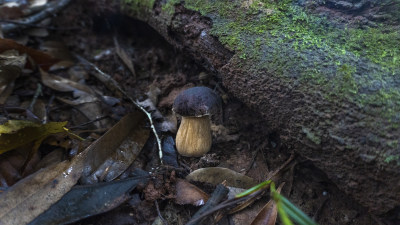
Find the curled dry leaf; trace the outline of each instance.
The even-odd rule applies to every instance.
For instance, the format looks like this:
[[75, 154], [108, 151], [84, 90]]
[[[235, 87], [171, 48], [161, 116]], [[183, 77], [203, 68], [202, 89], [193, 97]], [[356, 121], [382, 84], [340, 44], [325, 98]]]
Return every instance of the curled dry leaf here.
[[180, 205], [191, 204], [196, 206], [200, 206], [206, 204], [204, 203], [208, 201], [209, 196], [203, 191], [194, 185], [186, 181], [181, 179], [177, 179], [176, 188], [176, 195], [175, 202]]
[[225, 181], [227, 186], [242, 188], [249, 188], [255, 186], [257, 183], [251, 178], [245, 175], [239, 173], [227, 168], [217, 167], [210, 167], [208, 168], [202, 168], [194, 171], [187, 176], [186, 179], [191, 181], [195, 181], [209, 183], [215, 185], [219, 184]]
[[123, 118], [105, 134], [91, 145], [87, 148], [94, 149], [90, 153], [81, 181], [84, 184], [92, 184], [104, 180], [109, 181], [114, 179], [123, 173], [137, 157], [148, 138], [150, 130], [145, 128], [143, 122], [145, 122], [144, 115], [141, 113], [136, 112], [127, 115]]
[[[259, 212], [252, 222], [251, 225], [275, 225], [278, 212], [276, 204], [276, 202], [271, 199], [268, 202]], [[280, 193], [282, 189], [282, 188], [285, 183], [283, 183], [278, 187], [277, 192], [278, 193]]]

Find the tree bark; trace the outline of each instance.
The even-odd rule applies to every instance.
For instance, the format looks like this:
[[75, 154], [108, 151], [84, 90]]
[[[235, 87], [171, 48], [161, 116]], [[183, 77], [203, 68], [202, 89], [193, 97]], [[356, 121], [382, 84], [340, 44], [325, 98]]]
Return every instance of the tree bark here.
[[124, 0], [122, 4], [123, 11], [129, 15], [146, 22], [160, 33], [168, 41], [176, 47], [190, 53], [195, 59], [220, 77], [225, 88], [236, 97], [253, 109], [258, 111], [269, 125], [265, 130], [279, 133], [281, 139], [303, 156], [311, 160], [329, 176], [338, 186], [376, 214], [382, 214], [400, 206], [400, 148], [398, 142], [400, 138], [400, 35], [398, 31], [400, 4], [398, 0], [375, 1], [363, 0], [333, 1], [304, 1], [210, 0], [163, 1], [155, 0]]

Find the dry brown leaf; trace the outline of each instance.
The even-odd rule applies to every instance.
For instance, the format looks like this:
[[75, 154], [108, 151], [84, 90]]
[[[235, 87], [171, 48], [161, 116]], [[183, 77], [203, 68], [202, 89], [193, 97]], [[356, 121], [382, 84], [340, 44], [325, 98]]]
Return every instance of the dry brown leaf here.
[[[251, 225], [275, 225], [278, 212], [277, 209], [276, 203], [272, 199], [268, 201], [268, 202], [259, 212], [252, 222]], [[285, 183], [283, 183], [278, 187], [277, 192], [278, 193], [280, 193], [282, 188]]]
[[37, 172], [19, 182], [0, 195], [0, 208], [2, 209], [0, 212], [0, 224], [27, 224], [47, 209], [56, 202], [75, 185], [82, 172], [87, 152], [84, 152], [77, 156], [71, 161], [65, 161]]
[[116, 48], [116, 52], [117, 54], [130, 71], [136, 80], [136, 74], [133, 63], [132, 62], [131, 58], [126, 52], [123, 48], [121, 48], [115, 36], [114, 39], [114, 43]]
[[191, 181], [195, 181], [209, 183], [215, 185], [219, 184], [225, 181], [227, 186], [243, 188], [249, 188], [255, 186], [257, 183], [251, 178], [245, 175], [236, 172], [232, 170], [227, 168], [217, 167], [211, 167], [207, 168], [202, 168], [194, 171], [187, 176], [186, 179]]
[[143, 114], [139, 113], [131, 113], [123, 118], [98, 140], [88, 147], [90, 149], [94, 149], [90, 153], [81, 181], [84, 184], [89, 184], [98, 182], [104, 180], [108, 181], [114, 179], [124, 172], [135, 159], [147, 140], [150, 131], [144, 125], [145, 118]]
[[26, 54], [31, 57], [36, 64], [41, 68], [46, 71], [48, 70], [50, 66], [51, 66], [59, 61], [58, 59], [54, 58], [47, 54], [43, 52], [19, 44], [13, 40], [0, 38], [0, 53], [5, 51], [7, 50], [11, 50], [15, 49], [16, 50], [21, 54]]
[[55, 90], [63, 92], [70, 92], [78, 90], [89, 94], [94, 95], [94, 91], [89, 87], [87, 86], [62, 77], [53, 75], [41, 69], [40, 68], [41, 77], [43, 84]]
[[197, 206], [199, 206], [204, 205], [207, 201], [209, 197], [206, 193], [194, 185], [186, 181], [181, 179], [177, 179], [176, 188], [176, 196], [175, 201], [176, 203], [181, 205], [190, 204]]

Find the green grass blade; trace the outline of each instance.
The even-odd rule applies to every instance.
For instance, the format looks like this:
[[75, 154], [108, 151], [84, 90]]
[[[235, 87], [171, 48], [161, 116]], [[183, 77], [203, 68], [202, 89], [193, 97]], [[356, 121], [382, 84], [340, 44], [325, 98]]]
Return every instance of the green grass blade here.
[[277, 205], [277, 207], [280, 219], [282, 223], [282, 224], [287, 225], [293, 225], [292, 221], [289, 218], [287, 214], [288, 213], [286, 213], [281, 201], [280, 201], [276, 203]]
[[236, 195], [235, 194], [235, 198], [240, 198], [246, 196], [262, 189], [264, 189], [268, 187], [272, 181], [271, 180], [267, 180], [255, 186], [250, 188], [251, 189], [247, 189], [247, 190]]
[[281, 195], [280, 194], [279, 199], [282, 204], [282, 207], [284, 210], [293, 220], [302, 225], [317, 225], [317, 223], [315, 222], [310, 218], [303, 212], [289, 201], [288, 199]]

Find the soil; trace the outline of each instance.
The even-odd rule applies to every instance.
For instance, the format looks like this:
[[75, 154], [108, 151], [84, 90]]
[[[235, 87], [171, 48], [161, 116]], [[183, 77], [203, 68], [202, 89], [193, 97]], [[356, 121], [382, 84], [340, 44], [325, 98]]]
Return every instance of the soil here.
[[[193, 206], [181, 206], [173, 203], [175, 177], [182, 178], [195, 169], [214, 166], [225, 167], [247, 175], [260, 182], [264, 180], [269, 172], [279, 168], [293, 153], [293, 146], [288, 146], [280, 140], [287, 139], [271, 131], [258, 112], [251, 110], [238, 100], [232, 97], [212, 71], [208, 71], [183, 50], [174, 49], [156, 32], [144, 23], [120, 15], [110, 6], [98, 5], [92, 8], [91, 2], [79, 3], [75, 2], [61, 13], [55, 20], [57, 27], [79, 27], [79, 30], [55, 30], [51, 36], [66, 44], [70, 52], [81, 55], [94, 63], [102, 70], [111, 75], [131, 95], [140, 100], [145, 100], [149, 91], [159, 88], [157, 108], [164, 117], [173, 118], [171, 110], [172, 100], [181, 90], [194, 86], [207, 86], [216, 90], [224, 98], [223, 119], [213, 131], [214, 143], [210, 152], [201, 158], [189, 158], [178, 156], [181, 167], [178, 173], [173, 171], [157, 177], [145, 188], [134, 192], [130, 201], [109, 212], [80, 221], [73, 224], [151, 224], [158, 216], [154, 201], [158, 203], [160, 212], [169, 224], [184, 224], [198, 208]], [[368, 211], [338, 189], [321, 170], [317, 168], [309, 161], [299, 155], [295, 155], [295, 160], [289, 164], [275, 181], [279, 184], [286, 181], [282, 193], [320, 224], [330, 225], [337, 224], [398, 224], [397, 219], [378, 218], [368, 213]], [[137, 79], [132, 76], [115, 54], [113, 38], [115, 36], [133, 58]], [[137, 163], [143, 168], [151, 168], [156, 165], [149, 159], [157, 157], [150, 143], [142, 151], [141, 162]], [[91, 79], [89, 84], [111, 95], [101, 82]], [[113, 52], [94, 61], [94, 57], [100, 51], [109, 49]], [[202, 186], [209, 194], [213, 187]], [[228, 219], [233, 220], [231, 215]]]

